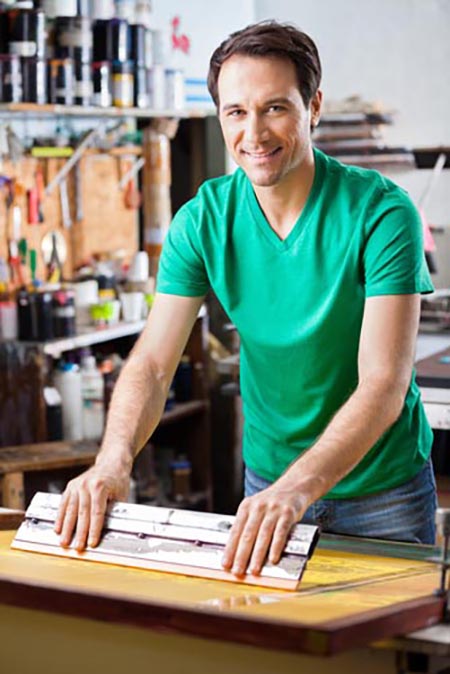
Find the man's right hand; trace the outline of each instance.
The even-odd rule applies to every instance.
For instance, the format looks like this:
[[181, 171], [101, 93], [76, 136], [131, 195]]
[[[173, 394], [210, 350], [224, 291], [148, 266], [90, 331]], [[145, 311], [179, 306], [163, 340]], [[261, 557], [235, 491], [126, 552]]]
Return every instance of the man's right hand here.
[[102, 465], [95, 465], [73, 480], [69, 482], [62, 496], [60, 505], [55, 525], [55, 532], [60, 535], [60, 544], [64, 547], [69, 546], [74, 535], [74, 547], [79, 551], [83, 550], [87, 544], [91, 547], [95, 547], [99, 542], [103, 525], [108, 502], [112, 500], [126, 500], [129, 492], [129, 472], [122, 468], [116, 469]]

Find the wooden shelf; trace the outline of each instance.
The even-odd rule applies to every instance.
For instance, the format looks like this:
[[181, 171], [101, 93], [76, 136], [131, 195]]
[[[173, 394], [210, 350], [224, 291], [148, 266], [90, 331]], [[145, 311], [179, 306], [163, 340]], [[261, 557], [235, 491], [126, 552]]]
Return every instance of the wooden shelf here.
[[135, 322], [121, 322], [116, 325], [83, 332], [72, 337], [64, 338], [43, 343], [43, 349], [44, 353], [58, 359], [62, 353], [75, 349], [86, 347], [94, 344], [101, 343], [127, 336], [134, 335], [140, 333], [145, 325], [145, 320]]
[[32, 103], [7, 103], [0, 105], [0, 117], [11, 117], [12, 112], [16, 118], [39, 117], [46, 118], [58, 116], [93, 118], [113, 118], [117, 119], [133, 117], [138, 118], [176, 118], [180, 119], [201, 118], [217, 114], [214, 108], [182, 109], [161, 109], [123, 108], [114, 107], [104, 108], [93, 106], [62, 105], [50, 104], [40, 105]]

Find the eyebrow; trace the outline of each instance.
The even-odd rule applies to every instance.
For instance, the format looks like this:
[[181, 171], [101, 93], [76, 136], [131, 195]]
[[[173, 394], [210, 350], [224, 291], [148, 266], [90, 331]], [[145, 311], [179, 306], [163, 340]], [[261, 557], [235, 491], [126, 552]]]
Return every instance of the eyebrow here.
[[[285, 105], [289, 105], [292, 103], [290, 99], [285, 97], [275, 97], [263, 102], [263, 106], [268, 106], [281, 103]], [[233, 109], [243, 107], [241, 103], [230, 103], [226, 104], [221, 108], [223, 112]]]

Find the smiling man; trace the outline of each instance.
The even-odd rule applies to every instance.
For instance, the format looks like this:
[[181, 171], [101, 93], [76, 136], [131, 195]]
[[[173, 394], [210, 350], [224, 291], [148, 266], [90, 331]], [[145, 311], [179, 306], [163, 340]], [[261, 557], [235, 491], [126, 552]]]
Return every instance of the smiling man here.
[[319, 120], [322, 96], [319, 89], [321, 70], [317, 49], [309, 36], [291, 26], [265, 21], [231, 35], [213, 54], [207, 83], [217, 108], [227, 149], [239, 167], [234, 174], [206, 182], [175, 217], [164, 246], [158, 278], [158, 292], [148, 323], [125, 367], [114, 392], [105, 435], [95, 466], [66, 487], [56, 528], [66, 546], [74, 533], [77, 547], [98, 542], [107, 501], [126, 496], [132, 461], [159, 421], [172, 377], [205, 294], [212, 288], [241, 336], [241, 386], [245, 420], [244, 447], [246, 497], [240, 505], [222, 564], [239, 576], [247, 571], [258, 574], [266, 558], [277, 562], [291, 527], [298, 520], [319, 523], [326, 531], [426, 543], [434, 541], [435, 485], [430, 461], [431, 435], [414, 378], [413, 363], [421, 294], [433, 290], [424, 262], [419, 216], [404, 191], [375, 172], [344, 165], [312, 148], [311, 131]]

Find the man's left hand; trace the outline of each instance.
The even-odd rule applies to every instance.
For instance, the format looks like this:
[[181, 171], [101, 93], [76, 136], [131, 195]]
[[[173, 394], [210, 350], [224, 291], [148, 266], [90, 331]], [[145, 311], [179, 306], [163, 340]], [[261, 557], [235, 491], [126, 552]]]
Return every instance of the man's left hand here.
[[239, 506], [235, 522], [231, 530], [222, 561], [223, 567], [238, 576], [243, 576], [248, 571], [255, 576], [259, 574], [267, 558], [272, 565], [278, 563], [287, 541], [292, 526], [300, 520], [306, 508], [305, 497], [299, 493], [300, 489], [287, 488], [276, 483], [266, 489], [250, 497], [245, 498]]

